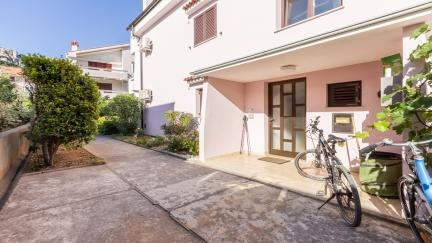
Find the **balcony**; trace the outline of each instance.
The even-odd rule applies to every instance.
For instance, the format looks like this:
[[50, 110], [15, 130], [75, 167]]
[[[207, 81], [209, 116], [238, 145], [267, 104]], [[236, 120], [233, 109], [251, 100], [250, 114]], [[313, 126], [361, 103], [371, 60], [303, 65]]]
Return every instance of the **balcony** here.
[[111, 79], [127, 81], [129, 79], [128, 74], [126, 71], [117, 69], [103, 69], [91, 67], [82, 67], [84, 72], [88, 74], [92, 77], [98, 78]]
[[111, 99], [120, 94], [123, 94], [128, 92], [126, 91], [121, 91], [105, 90], [99, 90], [101, 95], [101, 97], [109, 97], [107, 98]]

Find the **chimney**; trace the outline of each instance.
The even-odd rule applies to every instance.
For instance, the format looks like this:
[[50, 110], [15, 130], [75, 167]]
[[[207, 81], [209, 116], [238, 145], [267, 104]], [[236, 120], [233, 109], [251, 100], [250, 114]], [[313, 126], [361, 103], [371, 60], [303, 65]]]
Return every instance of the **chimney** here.
[[79, 45], [78, 41], [74, 40], [71, 42], [71, 51], [73, 52], [78, 50], [79, 46]]

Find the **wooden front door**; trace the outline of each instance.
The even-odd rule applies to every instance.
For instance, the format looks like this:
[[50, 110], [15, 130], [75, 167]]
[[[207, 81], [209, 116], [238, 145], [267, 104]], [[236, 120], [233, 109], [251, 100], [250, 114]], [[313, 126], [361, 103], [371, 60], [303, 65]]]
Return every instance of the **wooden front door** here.
[[269, 84], [269, 101], [269, 136], [270, 154], [292, 157], [306, 149], [306, 138], [305, 134], [306, 122], [306, 79], [304, 78], [272, 83]]

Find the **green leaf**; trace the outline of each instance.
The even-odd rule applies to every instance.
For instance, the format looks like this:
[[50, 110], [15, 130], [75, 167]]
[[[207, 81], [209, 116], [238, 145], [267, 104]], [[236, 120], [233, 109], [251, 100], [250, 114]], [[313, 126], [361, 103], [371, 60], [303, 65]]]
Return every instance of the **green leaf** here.
[[386, 118], [386, 114], [384, 112], [380, 112], [376, 114], [376, 118], [379, 120], [384, 120]]
[[432, 42], [427, 42], [419, 46], [411, 53], [410, 58], [411, 60], [415, 60], [424, 59], [429, 57], [432, 51]]
[[368, 138], [370, 136], [368, 132], [367, 131], [363, 131], [361, 132], [357, 132], [354, 136], [355, 138], [362, 139]]
[[385, 132], [389, 130], [390, 128], [390, 124], [389, 122], [385, 120], [380, 120], [382, 121], [378, 121], [373, 123], [373, 127], [377, 130], [381, 132]]
[[420, 26], [414, 30], [411, 34], [411, 38], [414, 39], [418, 38], [418, 37], [424, 33], [425, 33], [431, 30], [431, 28], [428, 24], [424, 24]]

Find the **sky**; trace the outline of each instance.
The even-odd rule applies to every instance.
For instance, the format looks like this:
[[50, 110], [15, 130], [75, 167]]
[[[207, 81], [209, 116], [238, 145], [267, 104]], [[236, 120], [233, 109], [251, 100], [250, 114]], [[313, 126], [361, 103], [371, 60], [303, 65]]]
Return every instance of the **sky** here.
[[70, 42], [73, 40], [78, 40], [81, 49], [97, 47], [115, 44], [129, 43], [129, 34], [126, 29], [133, 19], [138, 16], [142, 9], [142, 0], [0, 0], [0, 47], [14, 49], [23, 54], [33, 53], [37, 53], [53, 57], [60, 57], [66, 53], [70, 48]]

